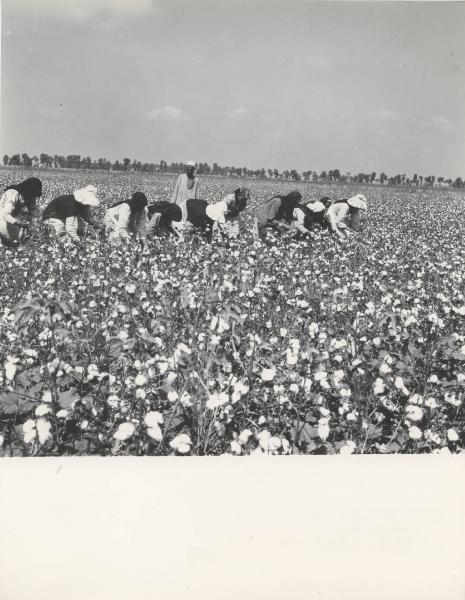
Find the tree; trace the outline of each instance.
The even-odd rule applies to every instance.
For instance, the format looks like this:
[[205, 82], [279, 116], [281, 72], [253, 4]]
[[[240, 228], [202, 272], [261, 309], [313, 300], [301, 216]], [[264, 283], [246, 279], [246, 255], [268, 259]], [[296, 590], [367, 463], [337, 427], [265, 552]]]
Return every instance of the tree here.
[[373, 184], [376, 179], [376, 172], [372, 172], [370, 176], [370, 183], [372, 183]]
[[6, 167], [7, 164], [8, 166], [9, 158], [7, 154], [5, 154], [3, 158], [3, 163]]
[[388, 176], [383, 172], [382, 172], [379, 177], [380, 181], [381, 184], [384, 185], [388, 178]]
[[412, 180], [412, 184], [415, 184], [413, 185], [418, 186], [418, 175], [415, 173], [413, 176]]
[[32, 166], [32, 161], [30, 157], [29, 157], [27, 153], [23, 153], [21, 156], [23, 166], [29, 167]]
[[12, 155], [10, 158], [9, 164], [13, 166], [20, 166], [21, 161], [20, 160], [20, 155], [18, 154], [14, 154], [16, 155]]
[[128, 158], [124, 158], [123, 161], [124, 167], [126, 171], [127, 171], [131, 162], [132, 161]]
[[453, 187], [459, 188], [463, 187], [463, 181], [461, 177], [457, 177], [454, 182], [453, 185]]

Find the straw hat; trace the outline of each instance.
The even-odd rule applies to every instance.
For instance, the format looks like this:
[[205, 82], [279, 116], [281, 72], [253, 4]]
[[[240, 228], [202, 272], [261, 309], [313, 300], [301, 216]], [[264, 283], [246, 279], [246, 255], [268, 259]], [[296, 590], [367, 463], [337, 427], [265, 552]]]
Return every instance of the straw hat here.
[[97, 193], [97, 188], [92, 185], [88, 185], [87, 187], [74, 191], [74, 199], [81, 204], [88, 206], [98, 206], [100, 202], [96, 195]]
[[348, 202], [349, 206], [363, 210], [367, 210], [367, 200], [365, 196], [361, 194], [358, 194], [348, 199], [347, 204]]
[[308, 209], [312, 211], [313, 212], [321, 212], [325, 210], [325, 205], [320, 201], [316, 201], [306, 205]]

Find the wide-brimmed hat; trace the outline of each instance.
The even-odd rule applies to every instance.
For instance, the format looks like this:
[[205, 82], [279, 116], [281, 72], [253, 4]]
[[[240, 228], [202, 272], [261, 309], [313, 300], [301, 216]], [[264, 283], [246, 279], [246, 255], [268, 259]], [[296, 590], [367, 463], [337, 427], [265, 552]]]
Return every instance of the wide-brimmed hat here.
[[365, 196], [361, 194], [357, 194], [347, 200], [348, 205], [354, 208], [357, 208], [362, 210], [366, 210], [367, 208], [367, 200]]
[[98, 206], [100, 202], [96, 195], [97, 193], [97, 189], [94, 185], [89, 185], [84, 188], [79, 189], [74, 192], [74, 199], [81, 204], [88, 206]]
[[316, 201], [306, 205], [308, 209], [312, 211], [313, 212], [320, 212], [324, 211], [326, 207], [325, 206], [321, 201]]

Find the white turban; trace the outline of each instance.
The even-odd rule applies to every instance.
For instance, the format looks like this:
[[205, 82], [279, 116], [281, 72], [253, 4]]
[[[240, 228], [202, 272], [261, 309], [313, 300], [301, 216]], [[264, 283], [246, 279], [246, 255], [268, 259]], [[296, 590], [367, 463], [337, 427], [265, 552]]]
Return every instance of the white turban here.
[[188, 161], [186, 164], [187, 167], [194, 167], [194, 169], [196, 164], [195, 161]]
[[88, 206], [99, 206], [99, 200], [96, 195], [97, 193], [97, 188], [92, 185], [88, 185], [87, 187], [74, 191], [74, 199], [81, 204]]
[[363, 210], [367, 210], [367, 200], [365, 196], [361, 194], [358, 194], [348, 199], [347, 204], [348, 202], [349, 206]]

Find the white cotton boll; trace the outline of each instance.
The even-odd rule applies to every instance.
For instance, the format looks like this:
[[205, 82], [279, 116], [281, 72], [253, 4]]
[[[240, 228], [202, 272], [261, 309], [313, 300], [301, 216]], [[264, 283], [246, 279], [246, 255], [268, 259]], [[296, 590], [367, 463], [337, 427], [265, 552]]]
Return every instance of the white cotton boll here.
[[183, 393], [180, 398], [180, 401], [183, 406], [187, 408], [192, 406], [193, 405], [191, 397], [187, 392], [183, 392]]
[[288, 350], [287, 352], [286, 361], [289, 366], [293, 366], [298, 362], [298, 358], [297, 355], [292, 352]]
[[133, 423], [129, 422], [121, 423], [113, 436], [116, 440], [124, 441], [128, 439], [133, 435], [135, 431], [135, 427]]
[[50, 413], [50, 407], [45, 404], [42, 404], [38, 406], [35, 411], [35, 415], [36, 417], [40, 417]]
[[175, 372], [171, 371], [167, 373], [166, 380], [166, 384], [168, 385], [172, 385], [176, 379], [177, 378], [177, 374]]
[[329, 435], [330, 431], [328, 424], [320, 424], [322, 425], [318, 425], [317, 431], [319, 436], [322, 441], [325, 441]]
[[231, 452], [235, 455], [239, 455], [242, 453], [242, 449], [240, 444], [237, 441], [233, 440], [230, 445]]
[[261, 377], [264, 382], [272, 381], [275, 377], [276, 373], [275, 369], [271, 368], [264, 368], [261, 373]]
[[17, 368], [15, 364], [14, 363], [7, 360], [4, 365], [5, 371], [5, 375], [7, 380], [11, 381], [14, 379]]
[[312, 339], [313, 339], [318, 332], [319, 330], [318, 324], [313, 322], [309, 325], [308, 330], [309, 334]]
[[157, 411], [151, 411], [147, 413], [146, 414], [144, 418], [144, 422], [147, 427], [155, 427], [163, 423], [164, 421], [162, 414]]
[[144, 375], [139, 373], [135, 378], [135, 385], [141, 387], [139, 386], [143, 386], [147, 384], [147, 377]]
[[415, 405], [407, 405], [406, 410], [406, 418], [413, 422], [421, 421], [423, 417], [423, 412], [421, 408], [419, 406]]
[[342, 455], [349, 455], [354, 453], [356, 449], [356, 443], [350, 440], [346, 442], [346, 444], [340, 449], [339, 453]]
[[324, 371], [317, 371], [314, 376], [315, 381], [320, 382], [326, 379], [327, 377], [327, 373]]
[[210, 394], [206, 403], [206, 407], [212, 410], [229, 402], [229, 398], [228, 394], [224, 392], [214, 393]]
[[245, 445], [248, 441], [253, 432], [248, 429], [244, 429], [240, 434], [238, 438], [240, 444]]
[[459, 441], [459, 437], [455, 429], [451, 428], [447, 430], [447, 436], [449, 441], [452, 442], [457, 442]]
[[396, 376], [394, 383], [394, 384], [397, 389], [401, 389], [404, 387], [404, 383], [402, 377], [398, 376]]
[[147, 435], [157, 442], [161, 442], [163, 438], [163, 434], [161, 428], [157, 425], [154, 426], [147, 429]]
[[137, 388], [136, 391], [136, 398], [144, 400], [146, 397], [146, 393], [145, 389], [141, 388]]
[[35, 440], [37, 433], [35, 420], [29, 419], [24, 423], [23, 423], [22, 427], [24, 438], [25, 443], [30, 443]]
[[39, 440], [40, 444], [45, 444], [51, 437], [51, 430], [52, 426], [50, 422], [42, 417], [36, 420], [36, 427]]
[[265, 451], [270, 453], [275, 452], [281, 447], [281, 441], [279, 437], [273, 436], [267, 437], [269, 436], [265, 436], [260, 439], [259, 444], [261, 448]]
[[438, 405], [436, 401], [433, 397], [431, 397], [426, 399], [424, 405], [433, 410], [434, 409], [438, 408]]
[[409, 437], [413, 440], [417, 440], [421, 439], [422, 435], [422, 431], [417, 427], [416, 426], [412, 426], [409, 430]]
[[170, 447], [180, 453], [185, 454], [189, 452], [192, 443], [189, 435], [185, 434], [178, 434], [170, 443]]
[[168, 392], [167, 396], [169, 401], [173, 403], [177, 401], [179, 397], [178, 393], [176, 391], [172, 390]]
[[60, 419], [65, 419], [68, 417], [69, 413], [69, 411], [65, 409], [61, 409], [56, 413], [56, 417]]

